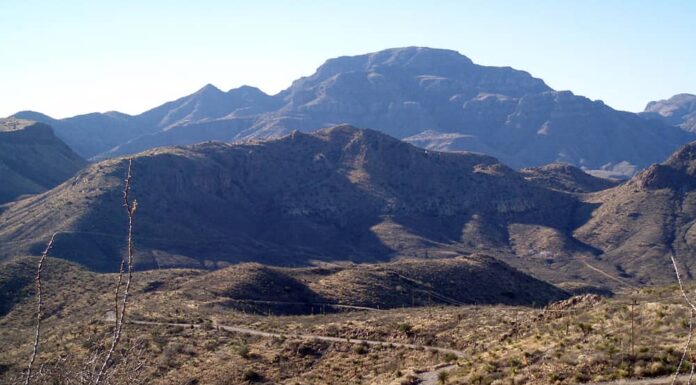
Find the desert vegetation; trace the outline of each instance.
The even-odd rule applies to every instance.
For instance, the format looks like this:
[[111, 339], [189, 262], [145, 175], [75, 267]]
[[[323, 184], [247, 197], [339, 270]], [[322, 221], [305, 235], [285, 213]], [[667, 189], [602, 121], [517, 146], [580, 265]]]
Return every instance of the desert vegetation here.
[[[157, 322], [162, 324], [126, 324], [112, 371], [122, 378], [136, 367], [138, 376], [128, 383], [200, 383], [223, 384], [246, 383], [321, 384], [329, 383], [372, 384], [415, 384], [423, 373], [445, 364], [453, 365], [440, 378], [448, 384], [546, 384], [550, 383], [573, 384], [628, 378], [646, 378], [670, 375], [676, 371], [689, 330], [690, 313], [677, 286], [650, 287], [608, 298], [589, 294], [539, 307], [495, 305], [429, 306], [292, 315], [269, 315], [263, 311], [244, 311], [212, 299], [208, 301], [189, 297], [190, 284], [211, 273], [198, 270], [167, 270], [134, 272], [128, 319]], [[106, 321], [109, 312], [114, 310], [114, 283], [119, 275], [92, 273], [70, 263], [48, 257], [44, 276], [44, 315], [35, 382], [59, 378], [59, 373], [79, 373], [92, 358], [96, 348], [107, 351], [115, 323]], [[21, 297], [0, 321], [0, 337], [5, 343], [0, 358], [3, 380], [23, 377], [34, 331], [35, 296]], [[274, 336], [254, 336], [223, 330], [221, 325], [242, 325]], [[31, 273], [38, 259], [24, 258], [13, 262], [15, 272]], [[449, 348], [464, 353], [459, 355], [437, 351], [430, 347]], [[326, 341], [306, 336], [338, 337], [338, 341]], [[365, 345], [358, 340], [384, 341], [379, 345]], [[686, 359], [681, 372], [690, 372], [692, 365]], [[414, 344], [416, 348], [399, 347], [400, 343]], [[25, 295], [34, 291], [28, 284]]]

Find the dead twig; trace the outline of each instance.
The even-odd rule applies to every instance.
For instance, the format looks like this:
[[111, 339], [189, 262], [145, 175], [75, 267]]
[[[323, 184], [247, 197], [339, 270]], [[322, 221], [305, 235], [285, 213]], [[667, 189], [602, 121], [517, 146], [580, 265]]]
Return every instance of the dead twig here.
[[51, 237], [45, 249], [40, 258], [37, 268], [35, 280], [37, 292], [37, 303], [36, 320], [37, 318], [32, 354], [31, 354], [27, 370], [27, 376], [25, 381], [25, 385], [29, 385], [31, 383], [32, 373], [32, 368], [39, 350], [40, 337], [42, 312], [42, 307], [43, 303], [42, 298], [42, 289], [41, 276], [45, 259], [53, 245], [56, 234], [55, 232]]

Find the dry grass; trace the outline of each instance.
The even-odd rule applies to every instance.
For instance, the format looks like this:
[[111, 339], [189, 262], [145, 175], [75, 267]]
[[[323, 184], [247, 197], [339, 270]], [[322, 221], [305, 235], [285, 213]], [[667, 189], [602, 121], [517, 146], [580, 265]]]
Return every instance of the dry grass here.
[[[354, 339], [360, 338], [457, 348], [467, 353], [449, 374], [448, 383], [568, 384], [628, 377], [650, 377], [670, 374], [678, 363], [688, 328], [688, 309], [682, 304], [676, 286], [644, 289], [632, 295], [556, 306], [553, 311], [525, 307], [499, 306], [428, 307], [294, 316], [266, 316], [241, 312], [214, 302], [202, 301], [189, 295], [190, 283], [200, 281], [207, 273], [195, 270], [160, 270], [134, 273], [131, 318], [189, 322], [212, 325], [211, 321], [282, 333], [286, 338], [251, 338], [216, 330], [211, 326], [194, 329], [129, 325], [124, 334], [124, 347], [143, 341], [145, 348], [147, 381], [154, 384], [184, 383], [229, 384], [246, 383], [244, 378], [258, 378], [262, 381], [287, 384], [373, 384], [387, 384], [405, 381], [416, 372], [453, 359], [429, 350], [410, 350], [387, 346], [356, 348], [353, 344], [295, 340], [290, 336], [296, 333], [326, 335]], [[113, 284], [115, 276], [90, 273], [63, 261], [49, 259], [45, 277], [61, 276], [67, 285], [50, 278], [45, 281], [45, 291], [53, 294], [46, 299], [43, 349], [36, 361], [41, 365], [68, 356], [77, 362], [88, 357], [92, 343], [104, 340], [113, 326], [103, 321], [105, 312], [113, 307]], [[30, 346], [34, 301], [30, 296], [24, 298], [0, 319], [0, 338], [5, 343], [0, 357], [1, 383], [23, 371]], [[635, 355], [630, 355], [630, 301], [633, 297], [638, 301], [635, 311]], [[33, 259], [19, 263], [36, 266]]]

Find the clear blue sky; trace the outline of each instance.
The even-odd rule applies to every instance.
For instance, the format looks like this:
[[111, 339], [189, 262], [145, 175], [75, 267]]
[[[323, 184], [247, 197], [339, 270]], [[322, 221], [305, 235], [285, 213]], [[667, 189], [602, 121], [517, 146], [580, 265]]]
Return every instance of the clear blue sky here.
[[298, 77], [311, 74], [326, 58], [371, 52], [386, 48], [413, 45], [455, 49], [479, 64], [509, 66], [529, 71], [556, 89], [568, 89], [623, 110], [638, 111], [650, 100], [664, 98], [680, 92], [696, 92], [696, 1], [616, 1], [356, 1], [167, 1], [129, 0], [109, 1], [1, 0], [0, 5], [0, 117], [25, 109], [37, 110], [59, 118], [86, 112], [116, 110], [135, 114], [211, 83], [225, 90], [245, 84], [257, 86], [268, 93], [276, 93]]

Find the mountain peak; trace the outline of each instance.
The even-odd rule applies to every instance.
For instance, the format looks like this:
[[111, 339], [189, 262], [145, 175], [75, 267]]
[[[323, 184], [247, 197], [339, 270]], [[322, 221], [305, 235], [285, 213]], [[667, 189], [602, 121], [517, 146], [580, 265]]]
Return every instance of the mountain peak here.
[[224, 93], [220, 89], [213, 85], [209, 83], [208, 83], [196, 92], [195, 91], [194, 95], [200, 94], [217, 93]]
[[400, 48], [391, 48], [376, 52], [354, 56], [343, 56], [330, 59], [317, 69], [317, 74], [321, 77], [329, 77], [342, 72], [364, 71], [368, 72], [377, 70], [386, 67], [399, 67], [405, 70], [414, 70], [426, 73], [437, 74], [444, 67], [453, 67], [466, 68], [474, 65], [471, 59], [453, 50], [439, 49], [424, 47], [404, 47]]
[[264, 98], [266, 99], [271, 97], [261, 90], [259, 88], [247, 85], [243, 85], [236, 88], [230, 89], [226, 94], [231, 95], [239, 96], [243, 98]]
[[638, 185], [646, 189], [659, 189], [668, 188], [674, 190], [690, 190], [696, 188], [696, 142], [691, 142], [678, 150], [670, 156], [668, 160], [661, 164], [656, 164], [651, 166], [636, 177]]
[[24, 110], [16, 113], [11, 116], [13, 118], [45, 122], [50, 122], [55, 121], [55, 119], [45, 114], [38, 112], [30, 110]]

